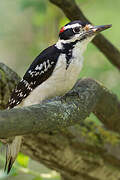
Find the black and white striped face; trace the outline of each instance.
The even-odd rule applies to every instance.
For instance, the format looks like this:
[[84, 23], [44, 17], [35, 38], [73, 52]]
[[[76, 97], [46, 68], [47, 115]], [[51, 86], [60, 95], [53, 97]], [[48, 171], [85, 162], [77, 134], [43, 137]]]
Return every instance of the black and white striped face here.
[[65, 41], [73, 42], [77, 40], [80, 41], [85, 41], [83, 40], [88, 39], [89, 42], [89, 38], [91, 41], [92, 39], [97, 33], [102, 31], [106, 29], [111, 27], [111, 25], [110, 25], [94, 26], [90, 24], [81, 22], [80, 20], [76, 20], [76, 21], [71, 22], [67, 24], [63, 27], [61, 29], [59, 34], [59, 38], [62, 40], [67, 40]]

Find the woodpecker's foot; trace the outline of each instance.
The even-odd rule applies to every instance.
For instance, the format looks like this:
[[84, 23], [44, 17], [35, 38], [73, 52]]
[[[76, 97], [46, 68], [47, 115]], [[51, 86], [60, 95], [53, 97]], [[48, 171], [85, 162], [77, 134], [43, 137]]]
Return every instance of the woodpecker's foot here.
[[64, 95], [60, 97], [60, 99], [64, 104], [67, 100], [67, 99], [66, 95]]
[[81, 95], [79, 91], [76, 91], [74, 92], [76, 96], [80, 99], [81, 97]]
[[67, 94], [68, 97], [72, 97], [73, 96], [79, 98], [81, 97], [80, 92], [75, 90], [71, 90], [70, 93]]
[[80, 97], [80, 93], [78, 91], [72, 90], [71, 91], [60, 97], [60, 99], [63, 103], [68, 101], [69, 97], [71, 99], [73, 97], [81, 98]]

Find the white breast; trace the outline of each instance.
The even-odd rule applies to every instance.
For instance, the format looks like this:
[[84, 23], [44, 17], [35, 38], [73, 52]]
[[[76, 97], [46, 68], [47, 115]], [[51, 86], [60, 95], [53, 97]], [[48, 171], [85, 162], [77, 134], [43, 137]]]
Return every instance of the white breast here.
[[78, 50], [76, 48], [75, 51], [73, 53], [73, 57], [69, 66], [67, 70], [66, 69], [66, 65], [65, 54], [63, 54], [59, 57], [58, 62], [55, 69], [54, 70], [52, 76], [32, 91], [30, 95], [21, 103], [22, 106], [26, 106], [30, 105], [37, 104], [46, 99], [54, 97], [63, 95], [69, 91], [73, 87], [77, 80], [83, 63], [83, 57], [77, 54], [78, 52]]

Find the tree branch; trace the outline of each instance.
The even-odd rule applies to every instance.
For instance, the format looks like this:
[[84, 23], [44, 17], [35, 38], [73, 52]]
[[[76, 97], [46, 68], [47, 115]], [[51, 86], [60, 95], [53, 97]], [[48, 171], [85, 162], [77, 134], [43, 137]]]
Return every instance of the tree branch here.
[[13, 71], [8, 67], [2, 63], [0, 63], [0, 109], [5, 109], [6, 107], [6, 105], [8, 101], [12, 91], [18, 83], [20, 81], [20, 77]]
[[105, 88], [101, 85], [95, 81], [91, 79], [85, 79], [79, 81], [74, 89], [63, 97], [62, 99], [58, 98], [59, 99], [54, 99], [49, 102], [45, 102], [40, 105], [31, 106], [22, 108], [18, 108], [9, 110], [1, 111], [0, 114], [0, 138], [6, 138], [11, 136], [28, 134], [29, 133], [43, 132], [47, 132], [55, 130], [59, 130], [68, 126], [70, 126], [82, 121], [87, 117], [88, 117], [91, 112], [94, 112], [99, 119], [103, 122], [106, 127], [117, 132], [120, 132], [120, 104], [115, 95], [111, 93]]
[[[118, 127], [120, 122], [119, 120], [120, 114], [119, 116], [118, 108], [119, 102], [116, 97], [100, 84], [93, 80], [89, 79], [83, 79], [85, 80], [78, 81], [78, 83], [73, 91], [66, 95], [66, 98], [59, 99], [53, 100], [49, 102], [45, 102], [41, 105], [33, 106], [21, 109], [16, 109], [8, 111], [2, 111], [0, 114], [0, 121], [3, 121], [4, 126], [3, 127], [5, 133], [7, 127], [9, 135], [15, 135], [15, 132], [10, 132], [9, 127], [13, 131], [17, 131], [21, 129], [21, 133], [18, 134], [30, 133], [29, 128], [31, 128], [31, 132], [34, 132], [34, 134], [29, 134], [24, 136], [24, 140], [22, 148], [22, 152], [28, 155], [32, 158], [44, 164], [48, 167], [54, 169], [60, 173], [64, 179], [74, 180], [78, 179], [85, 180], [93, 180], [116, 179], [120, 177], [119, 167], [120, 163], [120, 139], [118, 135], [108, 131], [101, 127], [97, 127], [93, 122], [88, 122], [81, 120], [88, 116], [91, 111], [98, 112], [98, 115], [103, 113], [105, 120], [106, 125], [108, 128], [110, 123], [116, 119], [119, 122], [116, 122]], [[11, 87], [15, 87], [16, 83], [19, 79], [17, 75], [11, 70], [6, 66], [0, 63], [0, 87], [3, 86], [4, 92], [1, 88], [0, 95], [1, 99], [0, 103], [2, 108], [6, 107], [5, 106], [5, 96], [7, 102], [12, 89]], [[45, 117], [48, 109], [42, 110], [46, 106], [53, 108], [52, 111], [56, 113], [56, 123], [54, 121], [50, 122], [46, 121]], [[113, 118], [109, 120], [109, 114], [112, 109], [113, 108], [117, 109], [115, 110]], [[30, 127], [28, 123], [33, 118], [36, 122], [38, 124], [34, 124]], [[65, 118], [57, 115], [64, 111]], [[39, 122], [43, 123], [44, 127], [42, 129], [39, 125]], [[49, 109], [50, 117], [55, 116]], [[39, 121], [43, 118], [48, 124]], [[75, 125], [70, 127], [65, 127], [73, 124], [74, 123], [79, 123]], [[120, 129], [113, 125], [113, 129], [119, 130]], [[104, 107], [99, 109], [100, 103]], [[25, 112], [26, 118], [21, 115]], [[54, 107], [57, 107], [58, 112], [55, 111]], [[23, 126], [21, 123], [25, 123], [25, 129]], [[0, 124], [0, 133], [2, 128], [1, 129], [2, 124]], [[34, 117], [34, 110], [37, 112]], [[48, 125], [51, 131], [47, 130]], [[30, 116], [26, 115], [30, 111]], [[71, 110], [67, 109], [67, 104], [70, 109]], [[75, 112], [79, 115], [79, 119], [77, 116]], [[19, 116], [17, 118], [16, 114], [17, 112]], [[17, 122], [19, 119], [19, 123], [15, 122], [15, 118]], [[3, 137], [7, 137], [7, 135], [2, 135]], [[36, 132], [41, 129], [40, 133]], [[7, 85], [5, 89], [3, 85]], [[20, 119], [24, 118], [24, 122]], [[55, 124], [55, 128], [51, 127]], [[58, 107], [61, 103], [61, 108]], [[110, 101], [108, 101], [110, 97], [111, 101]], [[39, 110], [41, 110], [41, 114], [40, 114]], [[15, 117], [12, 117], [14, 113]], [[78, 96], [78, 91], [79, 93], [79, 99]], [[72, 115], [69, 114], [71, 111]], [[95, 99], [95, 94], [97, 99]], [[70, 117], [70, 120], [67, 118]], [[20, 126], [20, 129], [17, 127]], [[113, 107], [111, 103], [113, 103]]]
[[[100, 51], [107, 57], [109, 61], [119, 69], [120, 69], [120, 53], [118, 49], [109, 41], [101, 34], [97, 35], [93, 40], [94, 41], [92, 41], [95, 46], [97, 46]], [[70, 20], [73, 20], [80, 19], [81, 21], [90, 23], [90, 21], [86, 18], [81, 10], [77, 5], [75, 2], [75, 0], [48, 0], [60, 8]]]
[[17, 108], [9, 110], [5, 110], [0, 112], [0, 138], [6, 138], [11, 136], [20, 135], [31, 133], [43, 132], [47, 132], [55, 130], [59, 130], [68, 126], [74, 125], [76, 123], [83, 121], [93, 110], [100, 96], [100, 85], [93, 80], [91, 79], [84, 79], [86, 80], [81, 80], [78, 84], [75, 89], [62, 98], [58, 98], [57, 100], [51, 100], [51, 101], [46, 103], [46, 102], [39, 105], [37, 105], [21, 108]]
[[119, 136], [108, 131], [101, 127], [97, 127], [94, 123], [90, 123], [86, 122], [81, 125], [80, 124], [57, 131], [59, 132], [43, 133], [39, 133], [34, 135], [32, 134], [23, 137], [25, 138], [23, 143], [22, 152], [28, 155], [34, 159], [44, 164], [48, 167], [54, 169], [65, 177], [65, 179], [74, 180], [78, 179], [83, 180], [98, 180], [115, 179], [119, 179], [120, 175], [119, 167], [120, 163], [120, 143]]

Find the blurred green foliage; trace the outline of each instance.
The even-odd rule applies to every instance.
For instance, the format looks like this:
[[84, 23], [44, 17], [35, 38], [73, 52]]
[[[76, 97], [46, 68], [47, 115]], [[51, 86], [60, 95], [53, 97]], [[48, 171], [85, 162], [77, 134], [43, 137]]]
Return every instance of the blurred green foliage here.
[[27, 168], [28, 166], [29, 161], [29, 157], [24, 155], [21, 153], [20, 152], [18, 158], [17, 156], [17, 161], [20, 166]]
[[[15, 1], [5, 0], [1, 0], [0, 11], [0, 47], [1, 61], [10, 66], [17, 72], [22, 76], [35, 57], [45, 48], [57, 41], [59, 29], [65, 24], [69, 21], [59, 9], [53, 5], [47, 0], [19, 0]], [[120, 0], [112, 1], [114, 0], [76, 0], [76, 1], [85, 14], [93, 23], [97, 25], [108, 24], [113, 24], [112, 28], [102, 33], [118, 48], [120, 50], [120, 45], [119, 30], [120, 24], [118, 19], [120, 15]], [[83, 69], [80, 74], [80, 78], [83, 77], [90, 77], [95, 79], [99, 81], [114, 92], [120, 99], [120, 75], [118, 71], [99, 51], [95, 46], [91, 43], [85, 53], [85, 60]], [[25, 179], [26, 180], [56, 180], [60, 179], [59, 175], [53, 171], [46, 169], [42, 166], [32, 161], [26, 156], [20, 153], [14, 166], [9, 176], [8, 176], [2, 171], [0, 171], [0, 179], [17, 180]], [[98, 126], [101, 124], [97, 118], [91, 113], [90, 119], [94, 120]], [[0, 159], [3, 163], [2, 155]]]
[[42, 178], [38, 177], [36, 177], [32, 180], [42, 180]]
[[41, 13], [45, 13], [47, 6], [46, 5], [46, 1], [41, 0], [37, 1], [39, 0], [33, 0], [35, 1], [31, 0], [27, 1], [29, 0], [22, 0], [21, 3], [21, 9], [24, 10], [25, 10], [25, 9], [30, 7], [35, 8], [35, 10]]

